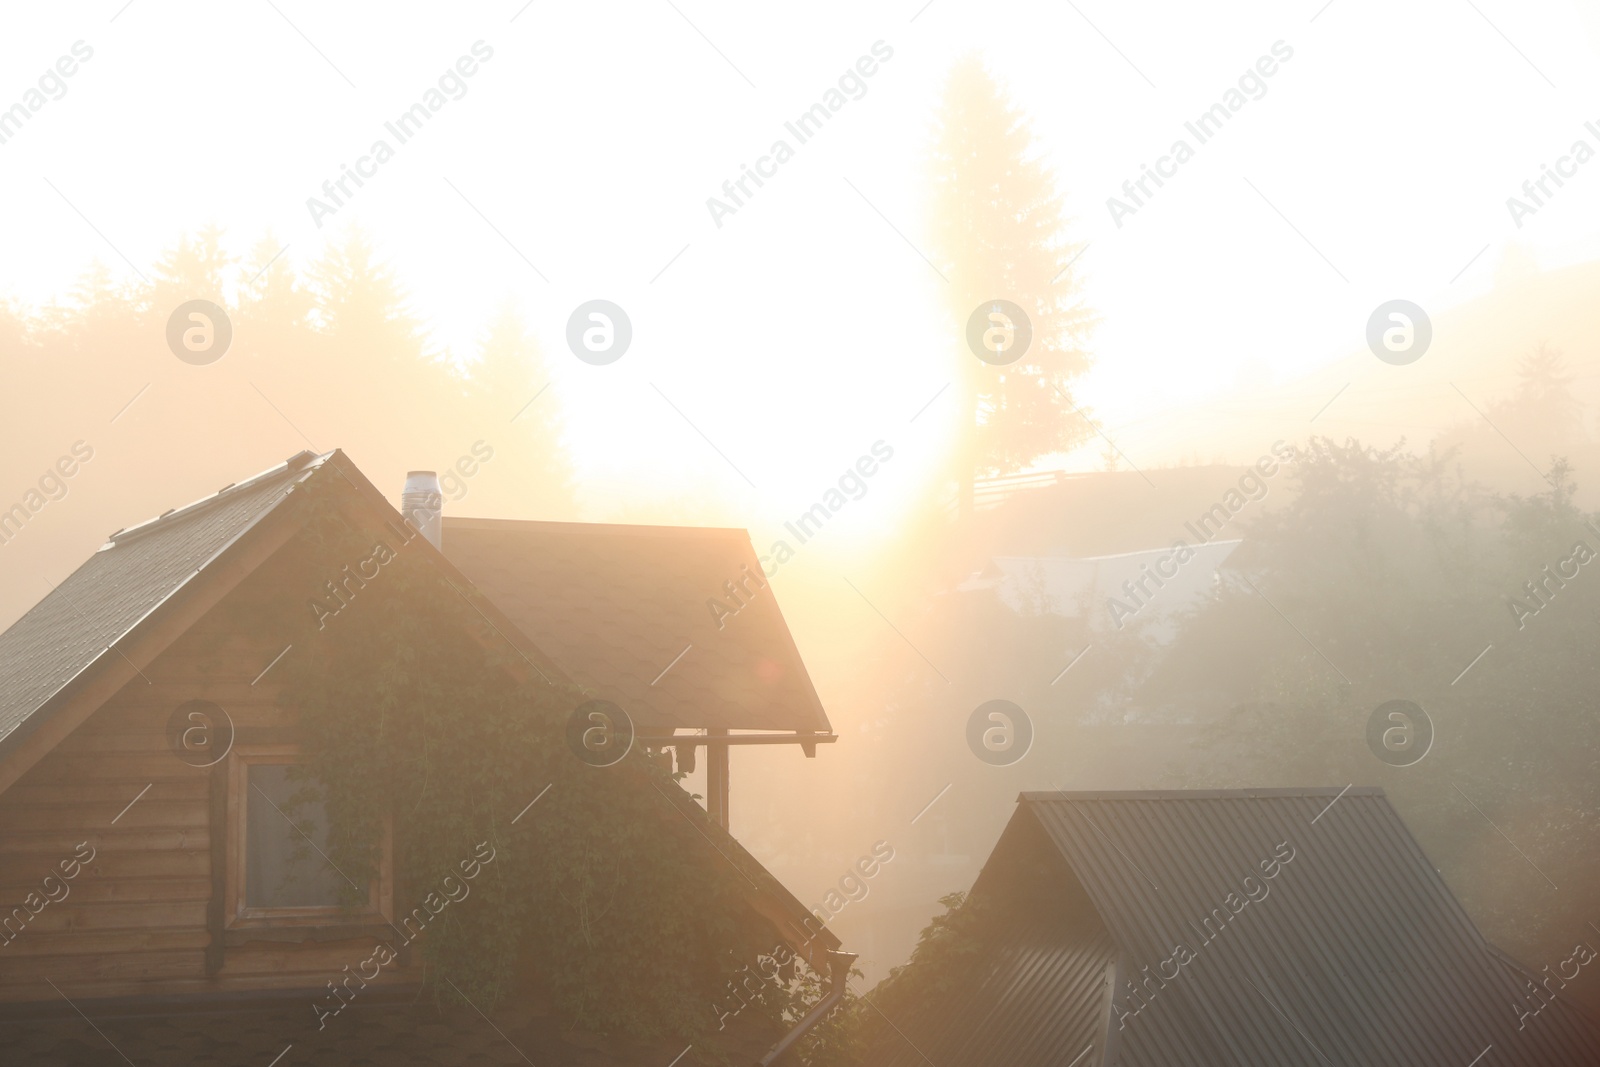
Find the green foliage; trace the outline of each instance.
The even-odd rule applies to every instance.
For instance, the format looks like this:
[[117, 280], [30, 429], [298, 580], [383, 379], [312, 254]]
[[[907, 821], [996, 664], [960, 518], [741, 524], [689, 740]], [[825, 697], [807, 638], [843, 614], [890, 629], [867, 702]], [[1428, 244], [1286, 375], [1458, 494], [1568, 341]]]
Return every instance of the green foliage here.
[[971, 978], [993, 936], [996, 911], [994, 904], [959, 891], [939, 898], [944, 910], [923, 930], [909, 962], [895, 968], [865, 997], [848, 992], [841, 1006], [801, 1042], [800, 1050], [808, 1067], [862, 1067], [871, 1062], [872, 1050], [895, 1035], [899, 1022], [915, 1017], [930, 1005], [949, 1004], [949, 997]]
[[[395, 530], [353, 526], [331, 500], [338, 476], [326, 472], [305, 496], [314, 516], [297, 548], [307, 562], [298, 580], [312, 597], [383, 540], [396, 554], [339, 612], [301, 634], [287, 668], [286, 703], [298, 708], [309, 773], [326, 783], [331, 859], [350, 874], [374, 872], [386, 830], [393, 835], [397, 916], [406, 916], [485, 841], [495, 852], [464, 900], [448, 905], [416, 941], [435, 991], [449, 997], [447, 979], [483, 1010], [511, 991], [525, 960], [575, 1026], [648, 1038], [672, 1034], [694, 1041], [716, 1026], [710, 1008], [735, 967], [771, 945], [772, 932], [741, 901], [744, 876], [709, 845], [714, 829], [692, 803], [673, 803], [681, 788], [639, 749], [615, 766], [595, 769], [576, 759], [564, 740], [565, 717], [586, 695], [571, 686], [552, 684], [484, 621], [467, 590], [455, 588], [423, 554], [422, 541], [403, 545]], [[747, 1010], [776, 1022], [789, 1004], [777, 989]], [[302, 611], [293, 595], [279, 599]]]
[[[871, 1011], [862, 998], [847, 985], [844, 996], [831, 1013], [814, 1025], [801, 1040], [791, 1054], [791, 1058], [796, 1056], [808, 1067], [857, 1067], [864, 1062], [865, 1049], [861, 1024], [865, 1014]], [[793, 995], [794, 1005], [790, 1012], [790, 1022], [796, 1021], [826, 994], [823, 979], [806, 968], [798, 981]], [[852, 979], [858, 979], [863, 975], [859, 969], [853, 968], [849, 972]]]
[[981, 900], [973, 901], [965, 892], [955, 892], [939, 898], [945, 912], [933, 918], [921, 934], [909, 962], [891, 971], [874, 995], [886, 1013], [910, 1010], [916, 1005], [953, 991], [959, 982], [968, 977], [981, 956], [993, 917]]
[[[1531, 495], [1496, 495], [1469, 481], [1449, 457], [1316, 439], [1300, 449], [1292, 474], [1300, 486], [1288, 504], [1254, 522], [1217, 596], [1186, 621], [1139, 694], [1145, 701], [1184, 705], [1208, 724], [1201, 744], [1172, 774], [1184, 788], [1381, 784], [1490, 940], [1536, 964], [1567, 950], [1589, 921], [1582, 891], [1598, 874], [1594, 812], [1600, 804], [1600, 734], [1596, 733], [1594, 694], [1600, 687], [1600, 661], [1592, 654], [1600, 626], [1600, 535], [1574, 500], [1575, 488], [1566, 461], [1554, 460]], [[1416, 701], [1430, 715], [1436, 735], [1432, 750], [1413, 767], [1389, 768], [1366, 748], [1365, 723], [1380, 703], [1396, 698]], [[1578, 563], [1578, 543], [1586, 544], [1590, 562]]]

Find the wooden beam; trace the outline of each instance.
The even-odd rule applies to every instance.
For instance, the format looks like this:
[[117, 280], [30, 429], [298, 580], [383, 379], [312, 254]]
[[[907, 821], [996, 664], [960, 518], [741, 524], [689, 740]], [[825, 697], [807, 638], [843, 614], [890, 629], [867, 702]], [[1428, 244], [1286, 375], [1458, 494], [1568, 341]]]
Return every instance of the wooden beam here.
[[727, 729], [713, 728], [707, 734], [712, 740], [707, 742], [707, 793], [708, 813], [712, 820], [724, 830], [729, 829], [729, 748], [726, 742], [719, 743], [714, 739], [727, 737]]
[[637, 741], [655, 746], [696, 747], [715, 743], [724, 746], [789, 744], [798, 745], [810, 752], [817, 744], [835, 743], [839, 740], [837, 734], [774, 733], [730, 734], [725, 730], [709, 734], [664, 734], [639, 731], [635, 735]]

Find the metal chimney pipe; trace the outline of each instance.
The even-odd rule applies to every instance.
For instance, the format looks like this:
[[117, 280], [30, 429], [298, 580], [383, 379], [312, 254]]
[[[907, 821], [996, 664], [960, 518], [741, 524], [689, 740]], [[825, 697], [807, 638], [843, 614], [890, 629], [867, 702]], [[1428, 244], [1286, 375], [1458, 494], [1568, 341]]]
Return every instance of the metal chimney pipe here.
[[418, 530], [436, 548], [442, 548], [442, 494], [439, 480], [435, 471], [410, 471], [407, 476], [401, 498], [400, 510], [403, 518]]

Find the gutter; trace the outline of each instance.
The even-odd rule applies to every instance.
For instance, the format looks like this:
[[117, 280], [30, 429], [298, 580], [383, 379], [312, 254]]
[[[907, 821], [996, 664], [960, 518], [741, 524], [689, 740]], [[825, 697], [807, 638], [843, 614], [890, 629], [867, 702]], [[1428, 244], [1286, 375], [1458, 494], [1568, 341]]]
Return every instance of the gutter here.
[[828, 992], [818, 1004], [758, 1062], [757, 1067], [769, 1067], [789, 1050], [811, 1029], [832, 1011], [844, 996], [851, 967], [858, 958], [858, 954], [829, 950], [830, 982]]

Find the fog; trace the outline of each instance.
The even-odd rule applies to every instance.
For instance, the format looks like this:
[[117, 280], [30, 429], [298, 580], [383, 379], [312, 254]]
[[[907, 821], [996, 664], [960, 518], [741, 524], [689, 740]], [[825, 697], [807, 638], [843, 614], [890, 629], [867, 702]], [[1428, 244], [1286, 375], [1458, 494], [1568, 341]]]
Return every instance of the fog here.
[[[1600, 612], [1600, 368], [1600, 113], [1594, 109], [1600, 4], [1430, 5], [1398, 11], [1352, 0], [1230, 7], [932, 3], [768, 9], [718, 4], [242, 5], [111, 3], [0, 13], [0, 186], [10, 207], [0, 265], [0, 508], [19, 513], [0, 545], [0, 624], [19, 618], [118, 531], [311, 450], [344, 452], [396, 506], [408, 470], [441, 471], [445, 517], [736, 527], [749, 531], [837, 740], [808, 759], [792, 744], [732, 749], [729, 831], [855, 954], [865, 991], [906, 962], [945, 895], [970, 889], [1024, 791], [1381, 786], [1487, 940], [1536, 969], [1593, 933], [1597, 867], [1595, 645]], [[1377, 708], [1397, 699], [1424, 709], [1430, 743], [1409, 763], [1370, 740]], [[990, 700], [1020, 708], [1029, 740], [999, 756], [981, 742]], [[1586, 972], [1567, 993], [1600, 1011], [1600, 980]], [[799, 542], [791, 525], [821, 504], [828, 521]], [[683, 784], [708, 792], [704, 763]]]

